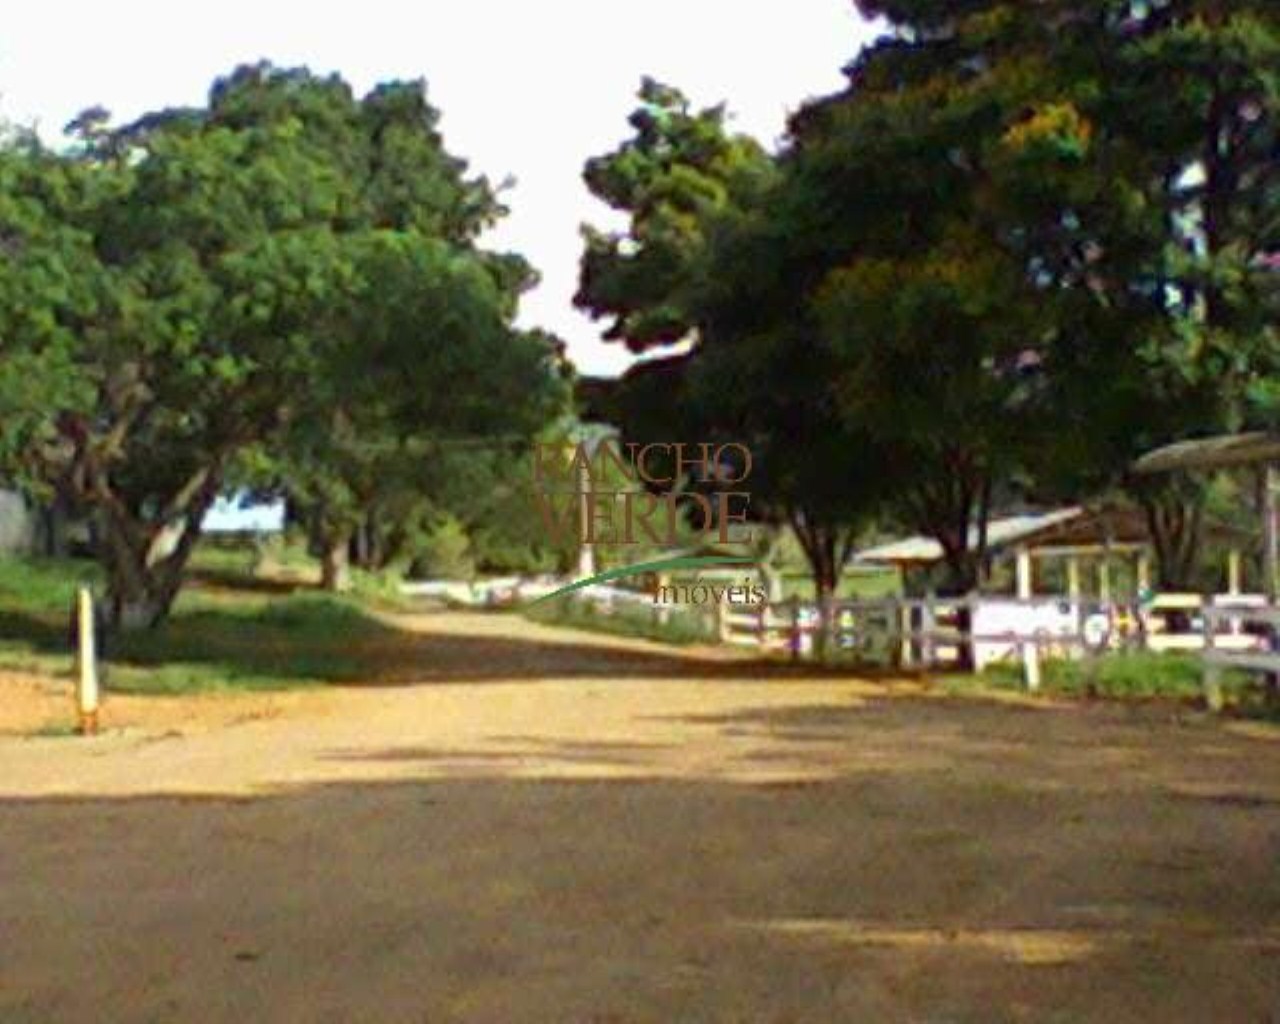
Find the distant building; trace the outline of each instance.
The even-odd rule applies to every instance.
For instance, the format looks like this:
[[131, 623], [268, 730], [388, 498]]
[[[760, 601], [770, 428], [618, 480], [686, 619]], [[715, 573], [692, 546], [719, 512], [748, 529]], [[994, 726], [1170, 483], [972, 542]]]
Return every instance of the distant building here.
[[206, 534], [278, 534], [284, 531], [286, 520], [286, 503], [282, 500], [267, 502], [256, 502], [244, 495], [220, 496], [202, 521], [202, 532]]
[[0, 554], [13, 555], [24, 555], [37, 553], [40, 548], [41, 523], [39, 514], [21, 493], [11, 490], [0, 490]]
[[56, 498], [49, 503], [38, 503], [17, 489], [0, 486], [0, 554], [15, 555], [38, 555], [56, 557], [87, 554], [93, 550], [94, 540], [91, 524], [84, 518], [71, 515], [63, 502]]

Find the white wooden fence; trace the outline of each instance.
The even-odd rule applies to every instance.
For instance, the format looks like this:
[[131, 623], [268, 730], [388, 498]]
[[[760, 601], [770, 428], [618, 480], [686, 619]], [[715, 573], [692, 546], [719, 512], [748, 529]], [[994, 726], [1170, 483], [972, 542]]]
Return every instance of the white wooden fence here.
[[1206, 697], [1212, 706], [1221, 706], [1220, 673], [1223, 668], [1254, 670], [1280, 676], [1280, 655], [1272, 638], [1280, 633], [1280, 612], [1255, 595], [1222, 595], [1166, 594], [1139, 608], [1087, 600], [1052, 597], [1018, 598], [977, 596], [960, 599], [891, 599], [835, 602], [824, 638], [817, 609], [813, 605], [790, 602], [745, 612], [726, 610], [719, 615], [720, 637], [724, 643], [786, 653], [797, 659], [814, 656], [823, 638], [828, 655], [899, 669], [982, 668], [1002, 662], [1020, 664], [1028, 690], [1039, 689], [1043, 659], [1070, 658], [1116, 650], [1204, 652]]
[[[1039, 689], [1042, 661], [1116, 650], [1203, 653], [1205, 699], [1212, 708], [1222, 707], [1222, 672], [1233, 670], [1263, 673], [1271, 680], [1280, 680], [1280, 610], [1260, 595], [1214, 595], [1166, 593], [1139, 607], [1054, 596], [1023, 598], [977, 595], [964, 598], [895, 598], [836, 602], [825, 630], [817, 606], [796, 600], [752, 607], [710, 606], [691, 610], [712, 617], [721, 643], [799, 659], [813, 658], [823, 648], [829, 657], [905, 670], [964, 668], [979, 670], [998, 663], [1020, 664], [1028, 690]], [[560, 581], [551, 579], [499, 580], [476, 586], [464, 584], [412, 584], [405, 592], [471, 603], [498, 604], [551, 592]], [[647, 606], [657, 623], [692, 609], [655, 603], [651, 594], [617, 587], [592, 587], [577, 596], [602, 607]]]
[[1223, 671], [1232, 670], [1262, 673], [1273, 687], [1280, 676], [1280, 608], [1272, 606], [1244, 606], [1238, 604], [1206, 608], [1203, 615], [1203, 689], [1208, 706], [1219, 711], [1223, 705], [1221, 681]]

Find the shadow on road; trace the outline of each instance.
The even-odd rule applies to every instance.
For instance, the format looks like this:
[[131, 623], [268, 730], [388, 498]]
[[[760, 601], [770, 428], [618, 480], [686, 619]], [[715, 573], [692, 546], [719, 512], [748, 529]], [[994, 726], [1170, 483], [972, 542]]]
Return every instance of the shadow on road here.
[[[1150, 1021], [1265, 1020], [1279, 997], [1280, 901], [1274, 870], [1275, 809], [1226, 814], [1205, 803], [1165, 802], [1157, 790], [1119, 790], [1107, 800], [1072, 791], [992, 790], [960, 774], [895, 772], [778, 788], [701, 780], [535, 781], [499, 777], [310, 785], [248, 799], [173, 798], [0, 800], [6, 883], [0, 911], [0, 1020], [205, 1020], [733, 1021], [738, 1020], [1067, 1020]], [[589, 749], [590, 758], [645, 756], [645, 751]]]

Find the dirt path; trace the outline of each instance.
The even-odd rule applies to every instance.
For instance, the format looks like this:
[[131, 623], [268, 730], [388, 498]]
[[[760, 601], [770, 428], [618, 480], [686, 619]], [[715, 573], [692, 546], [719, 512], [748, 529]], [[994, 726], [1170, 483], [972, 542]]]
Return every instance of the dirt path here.
[[556, 631], [501, 617], [453, 615], [413, 619], [412, 660], [365, 687], [280, 696], [107, 706], [109, 719], [129, 726], [95, 740], [0, 737], [0, 1022], [39, 1021], [948, 1021], [1280, 1021], [1280, 743], [1192, 716], [1110, 706], [1056, 708], [933, 699], [915, 687], [765, 674], [741, 662]]

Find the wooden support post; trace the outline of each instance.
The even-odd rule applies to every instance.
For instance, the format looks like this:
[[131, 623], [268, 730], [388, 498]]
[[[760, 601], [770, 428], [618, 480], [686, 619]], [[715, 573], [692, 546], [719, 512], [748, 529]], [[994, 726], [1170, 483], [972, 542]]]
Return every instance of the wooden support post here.
[[591, 522], [592, 508], [591, 498], [592, 484], [590, 469], [584, 461], [579, 467], [578, 472], [580, 529], [577, 571], [577, 576], [580, 580], [596, 575], [596, 561], [594, 545], [589, 540], [593, 535], [594, 527]]
[[894, 611], [897, 623], [899, 643], [898, 663], [897, 667], [905, 669], [910, 667], [912, 660], [912, 641], [910, 636], [912, 620], [911, 607], [906, 598], [900, 599]]
[[1034, 588], [1033, 562], [1031, 552], [1029, 548], [1023, 547], [1018, 549], [1016, 557], [1017, 598], [1025, 600], [1032, 598]]
[[1137, 588], [1140, 594], [1149, 591], [1151, 582], [1150, 577], [1150, 560], [1146, 553], [1140, 553], [1137, 558], [1136, 575]]
[[1110, 562], [1108, 557], [1104, 555], [1098, 566], [1098, 587], [1099, 599], [1104, 603], [1109, 603], [1111, 600], [1111, 583]]
[[1068, 593], [1073, 602], [1078, 602], [1081, 596], [1081, 583], [1079, 558], [1075, 555], [1071, 555], [1068, 559], [1066, 564]]
[[1240, 595], [1243, 591], [1241, 552], [1233, 547], [1228, 554], [1227, 579], [1228, 595]]
[[77, 596], [77, 681], [76, 692], [77, 714], [77, 727], [80, 735], [93, 735], [97, 733], [99, 724], [99, 688], [93, 600], [89, 588], [81, 587]]

